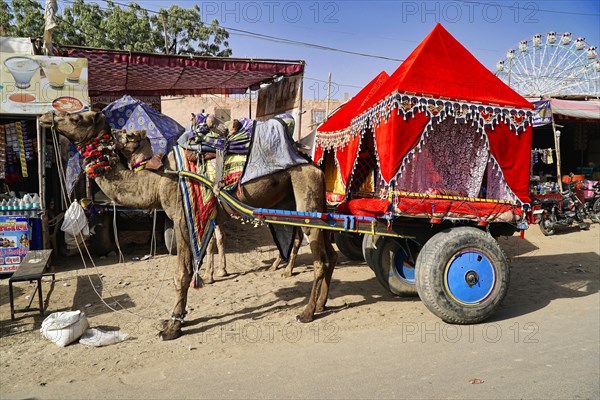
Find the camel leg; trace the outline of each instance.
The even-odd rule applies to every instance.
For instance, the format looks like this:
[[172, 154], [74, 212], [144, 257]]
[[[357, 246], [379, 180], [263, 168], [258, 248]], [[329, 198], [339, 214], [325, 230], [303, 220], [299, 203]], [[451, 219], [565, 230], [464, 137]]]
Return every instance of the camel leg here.
[[215, 263], [214, 258], [217, 245], [217, 241], [214, 234], [207, 247], [206, 252], [205, 258], [207, 261], [206, 269], [202, 277], [204, 284], [210, 284], [214, 283], [214, 265]]
[[303, 232], [301, 228], [296, 229], [296, 234], [288, 263], [282, 275], [284, 277], [292, 277], [293, 270], [299, 249], [302, 243], [303, 237]]
[[[328, 271], [329, 264], [327, 258], [327, 254], [324, 246], [323, 233], [317, 229], [312, 228], [307, 230], [307, 234], [309, 238], [310, 246], [313, 257], [314, 275], [314, 279], [308, 301], [308, 303], [300, 315], [297, 316], [297, 320], [304, 323], [311, 322], [314, 318], [314, 314], [316, 310], [317, 300], [318, 296], [323, 296], [327, 297], [328, 293], [322, 290], [324, 279], [332, 274]], [[328, 289], [329, 285], [325, 285], [325, 288]]]
[[333, 272], [337, 261], [337, 254], [327, 234], [323, 233], [325, 249], [327, 256], [327, 261], [328, 267], [326, 271], [325, 278], [322, 283], [319, 297], [317, 301], [316, 312], [321, 312], [325, 311], [327, 299]]
[[181, 327], [186, 313], [187, 297], [188, 291], [193, 275], [192, 256], [187, 233], [187, 227], [183, 218], [177, 218], [174, 223], [177, 245], [178, 267], [175, 276], [175, 284], [177, 300], [170, 319], [165, 327], [159, 334], [163, 340], [171, 340], [179, 338], [182, 334]]
[[226, 260], [224, 242], [224, 235], [219, 225], [215, 226], [214, 236], [213, 238], [216, 242], [216, 246], [218, 250], [219, 256], [219, 267], [216, 272], [216, 277], [224, 277], [229, 275], [226, 269]]

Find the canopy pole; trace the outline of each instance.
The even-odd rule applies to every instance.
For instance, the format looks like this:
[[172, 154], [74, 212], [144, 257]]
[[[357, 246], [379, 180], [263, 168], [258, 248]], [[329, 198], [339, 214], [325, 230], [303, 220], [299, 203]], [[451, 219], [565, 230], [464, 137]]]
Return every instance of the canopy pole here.
[[562, 184], [561, 167], [560, 144], [560, 137], [561, 133], [558, 129], [557, 131], [554, 120], [554, 116], [552, 114], [552, 127], [554, 136], [555, 146], [556, 157], [557, 175], [557, 181], [559, 189], [562, 193], [563, 189]]
[[326, 120], [329, 116], [330, 104], [330, 100], [331, 80], [331, 73], [330, 71], [328, 75], [327, 90], [326, 109], [325, 118]]

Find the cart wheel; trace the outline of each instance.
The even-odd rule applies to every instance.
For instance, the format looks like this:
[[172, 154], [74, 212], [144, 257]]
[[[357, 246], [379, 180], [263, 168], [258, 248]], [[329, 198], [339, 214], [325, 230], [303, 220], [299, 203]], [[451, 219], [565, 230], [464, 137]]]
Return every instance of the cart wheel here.
[[596, 222], [600, 222], [600, 198], [597, 198], [593, 204], [592, 209], [592, 220], [594, 220]]
[[171, 254], [176, 255], [177, 253], [177, 245], [176, 238], [174, 230], [174, 224], [172, 220], [165, 216], [164, 225], [164, 242], [167, 249]]
[[553, 212], [549, 215], [544, 214], [541, 220], [538, 225], [542, 233], [546, 236], [550, 236], [554, 235], [555, 232], [556, 218]]
[[363, 238], [362, 247], [362, 253], [365, 260], [368, 266], [374, 271], [375, 266], [377, 261], [376, 260], [376, 249], [379, 242], [383, 237], [376, 235], [365, 234]]
[[477, 323], [486, 319], [496, 310], [507, 293], [509, 280], [509, 267], [505, 256], [498, 244], [488, 233], [472, 227], [460, 227], [445, 230], [433, 236], [423, 247], [417, 259], [416, 268], [416, 285], [419, 295], [427, 308], [445, 322], [463, 324]]
[[360, 261], [364, 260], [362, 252], [362, 248], [363, 234], [359, 234], [342, 232], [334, 232], [334, 239], [337, 246], [341, 253], [349, 259], [355, 261]]
[[417, 290], [415, 284], [415, 263], [421, 246], [415, 241], [408, 239], [399, 239], [388, 237], [383, 237], [377, 243], [377, 247], [375, 251], [375, 258], [374, 271], [380, 283], [393, 294], [404, 297], [417, 296]]

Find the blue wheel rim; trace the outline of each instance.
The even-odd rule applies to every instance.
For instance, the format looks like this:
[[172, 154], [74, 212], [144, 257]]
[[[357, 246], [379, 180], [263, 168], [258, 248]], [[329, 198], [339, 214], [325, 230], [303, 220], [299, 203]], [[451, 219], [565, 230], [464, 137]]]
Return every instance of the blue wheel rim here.
[[415, 285], [415, 267], [414, 262], [410, 261], [407, 254], [403, 247], [400, 246], [394, 256], [393, 263], [394, 271], [397, 277], [403, 281], [410, 284]]
[[446, 291], [451, 298], [460, 303], [466, 305], [478, 305], [485, 301], [491, 294], [496, 284], [497, 278], [495, 265], [487, 254], [479, 250], [471, 249], [467, 249], [454, 255], [448, 263], [445, 269], [444, 276], [444, 284]]

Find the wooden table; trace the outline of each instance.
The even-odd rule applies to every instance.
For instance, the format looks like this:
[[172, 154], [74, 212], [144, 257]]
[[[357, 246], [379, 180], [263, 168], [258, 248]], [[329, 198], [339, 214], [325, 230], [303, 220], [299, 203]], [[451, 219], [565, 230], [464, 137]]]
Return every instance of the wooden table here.
[[[9, 291], [11, 315], [11, 320], [14, 320], [14, 314], [18, 312], [20, 313], [32, 311], [40, 311], [40, 315], [44, 315], [44, 304], [42, 296], [42, 276], [52, 276], [52, 283], [55, 279], [55, 273], [44, 273], [49, 265], [52, 249], [47, 250], [30, 250], [22, 261], [18, 268], [9, 279]], [[13, 282], [36, 281], [36, 286], [32, 294], [27, 307], [19, 310], [14, 310]], [[39, 308], [30, 308], [37, 290], [38, 294]]]

